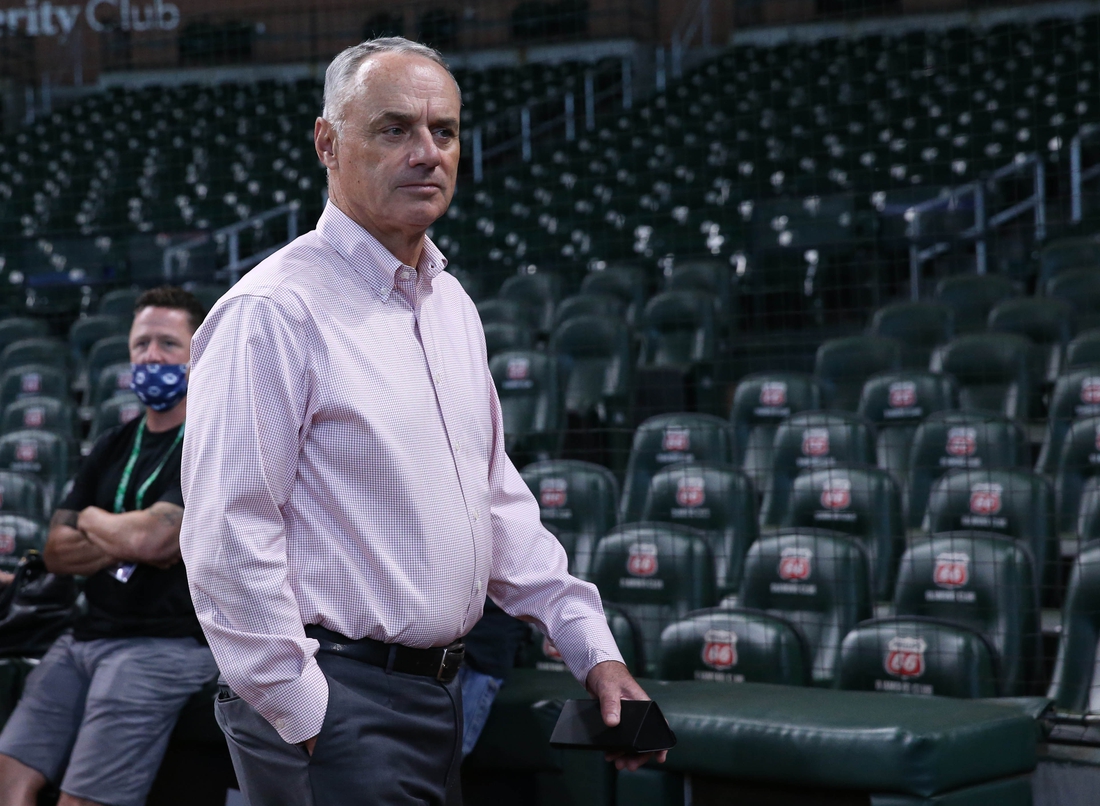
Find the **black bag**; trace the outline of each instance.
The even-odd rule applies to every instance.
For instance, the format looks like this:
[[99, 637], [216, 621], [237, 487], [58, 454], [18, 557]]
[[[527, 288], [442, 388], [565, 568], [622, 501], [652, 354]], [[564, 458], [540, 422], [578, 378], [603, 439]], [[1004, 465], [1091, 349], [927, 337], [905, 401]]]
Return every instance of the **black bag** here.
[[32, 549], [26, 553], [16, 568], [14, 581], [0, 592], [0, 657], [41, 657], [57, 638], [72, 627], [78, 612], [76, 604], [78, 590], [74, 577], [67, 575], [56, 575], [48, 571], [41, 553]]

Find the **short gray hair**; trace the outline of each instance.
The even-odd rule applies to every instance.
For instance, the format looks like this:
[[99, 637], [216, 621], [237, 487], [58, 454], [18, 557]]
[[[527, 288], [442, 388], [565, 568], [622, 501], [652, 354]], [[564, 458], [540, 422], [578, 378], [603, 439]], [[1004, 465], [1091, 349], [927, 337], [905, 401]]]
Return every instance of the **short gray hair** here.
[[345, 110], [354, 90], [353, 80], [361, 64], [369, 57], [383, 53], [401, 53], [420, 56], [434, 62], [444, 68], [455, 82], [461, 103], [461, 90], [443, 56], [434, 48], [400, 37], [380, 37], [349, 47], [337, 55], [326, 69], [324, 89], [322, 117], [330, 123], [339, 132], [345, 117]]

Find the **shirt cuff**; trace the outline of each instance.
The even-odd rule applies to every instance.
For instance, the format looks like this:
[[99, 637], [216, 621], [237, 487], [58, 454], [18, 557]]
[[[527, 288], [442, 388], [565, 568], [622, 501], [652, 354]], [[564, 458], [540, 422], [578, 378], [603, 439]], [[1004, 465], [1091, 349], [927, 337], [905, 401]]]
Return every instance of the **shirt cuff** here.
[[298, 744], [319, 735], [327, 710], [329, 695], [328, 681], [314, 658], [308, 658], [302, 673], [297, 680], [268, 689], [262, 703], [255, 708], [275, 729], [284, 741], [290, 744]]
[[[568, 668], [581, 685], [585, 686], [588, 674], [596, 664], [606, 661], [617, 661], [624, 664], [622, 655], [617, 646], [604, 618], [598, 616], [585, 624], [590, 627], [577, 643], [567, 640], [554, 642], [561, 653]], [[582, 651], [577, 651], [572, 647], [583, 647]]]

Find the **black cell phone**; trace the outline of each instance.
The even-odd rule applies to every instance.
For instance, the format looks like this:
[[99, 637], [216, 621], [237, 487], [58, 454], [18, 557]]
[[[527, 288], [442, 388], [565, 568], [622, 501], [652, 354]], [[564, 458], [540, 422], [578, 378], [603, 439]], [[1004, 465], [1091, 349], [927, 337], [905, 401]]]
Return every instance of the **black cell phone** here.
[[593, 699], [583, 700], [566, 700], [550, 740], [551, 746], [560, 749], [590, 749], [611, 752], [644, 753], [670, 749], [676, 745], [676, 738], [656, 703], [651, 701], [633, 700], [621, 700], [620, 724], [612, 729], [603, 722], [599, 702]]

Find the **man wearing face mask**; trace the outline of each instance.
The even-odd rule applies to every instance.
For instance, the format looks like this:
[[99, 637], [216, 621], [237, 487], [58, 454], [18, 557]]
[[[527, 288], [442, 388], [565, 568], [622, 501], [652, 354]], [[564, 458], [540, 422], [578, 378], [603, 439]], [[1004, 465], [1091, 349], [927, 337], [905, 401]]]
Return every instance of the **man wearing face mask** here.
[[195, 297], [179, 288], [161, 287], [139, 296], [129, 338], [133, 389], [146, 408], [144, 415], [98, 439], [52, 519], [44, 557], [51, 572], [85, 575], [88, 610], [71, 635], [60, 637], [29, 677], [23, 697], [0, 736], [0, 806], [31, 806], [48, 781], [61, 787], [59, 806], [82, 804], [143, 805], [180, 710], [190, 696], [218, 674], [195, 615], [180, 554], [179, 536], [183, 513], [180, 474], [191, 339], [206, 313]]

